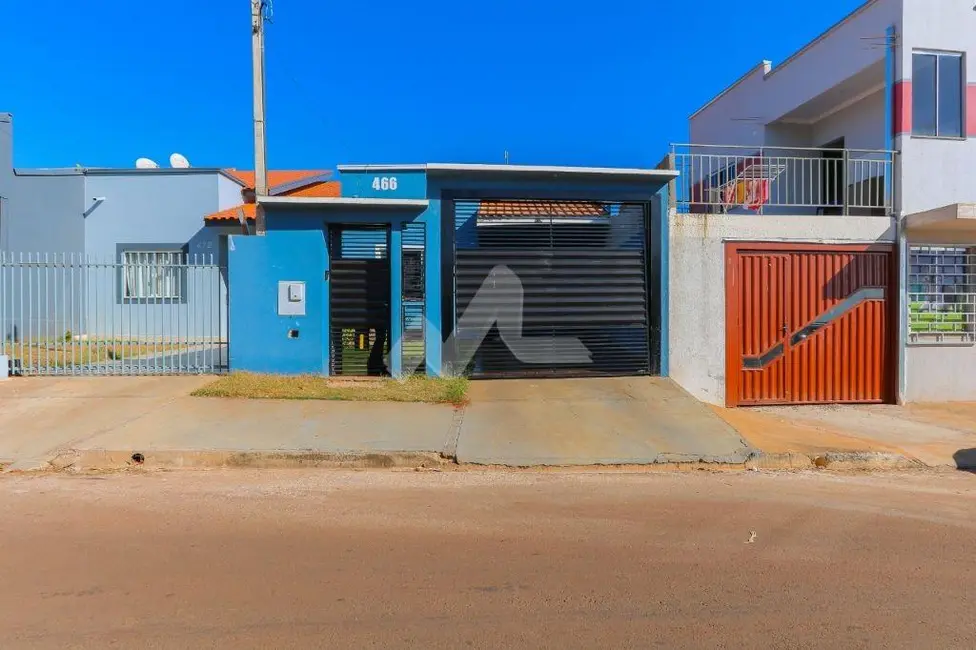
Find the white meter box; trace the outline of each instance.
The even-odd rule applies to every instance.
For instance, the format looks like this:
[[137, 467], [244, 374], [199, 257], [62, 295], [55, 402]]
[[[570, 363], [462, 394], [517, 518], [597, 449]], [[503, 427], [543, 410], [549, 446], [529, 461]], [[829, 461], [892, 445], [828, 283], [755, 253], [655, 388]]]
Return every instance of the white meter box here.
[[279, 281], [278, 286], [278, 300], [277, 307], [278, 315], [283, 316], [306, 316], [306, 288], [304, 282], [296, 281]]

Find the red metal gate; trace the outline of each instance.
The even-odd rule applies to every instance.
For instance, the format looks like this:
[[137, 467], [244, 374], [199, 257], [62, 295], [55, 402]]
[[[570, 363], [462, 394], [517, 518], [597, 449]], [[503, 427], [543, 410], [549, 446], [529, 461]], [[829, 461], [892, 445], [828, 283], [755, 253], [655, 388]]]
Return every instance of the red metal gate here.
[[727, 402], [728, 406], [793, 403], [873, 403], [890, 401], [894, 392], [892, 309], [895, 305], [893, 248], [889, 246], [845, 246], [729, 243], [727, 247]]

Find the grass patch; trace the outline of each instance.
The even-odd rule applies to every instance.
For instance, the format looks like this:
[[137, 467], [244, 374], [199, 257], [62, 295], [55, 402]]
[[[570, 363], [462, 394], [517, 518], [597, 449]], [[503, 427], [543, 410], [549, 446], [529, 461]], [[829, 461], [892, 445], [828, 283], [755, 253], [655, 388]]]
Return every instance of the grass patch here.
[[133, 360], [178, 352], [188, 346], [182, 344], [99, 340], [67, 341], [52, 340], [40, 342], [8, 342], [3, 345], [2, 353], [15, 360], [19, 360], [24, 367], [34, 368], [67, 367], [126, 360]]
[[465, 400], [468, 383], [467, 378], [441, 378], [413, 377], [400, 381], [392, 379], [348, 380], [315, 376], [304, 376], [292, 377], [246, 373], [234, 373], [218, 379], [191, 394], [197, 397], [264, 399], [413, 402], [462, 404]]

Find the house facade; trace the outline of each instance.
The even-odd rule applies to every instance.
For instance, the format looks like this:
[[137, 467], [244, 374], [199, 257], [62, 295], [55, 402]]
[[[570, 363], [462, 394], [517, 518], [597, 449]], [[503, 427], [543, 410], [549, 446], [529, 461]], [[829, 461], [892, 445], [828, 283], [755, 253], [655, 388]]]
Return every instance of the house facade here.
[[[121, 358], [120, 346], [127, 346], [126, 355], [139, 358], [143, 371], [153, 369], [162, 351], [188, 351], [204, 346], [217, 348], [206, 367], [226, 365], [226, 259], [220, 230], [206, 227], [201, 217], [240, 202], [245, 183], [221, 169], [105, 169], [99, 168], [29, 169], [13, 168], [13, 119], [6, 114], [0, 124], [0, 195], [3, 199], [0, 227], [0, 335], [16, 372], [69, 372], [81, 368], [94, 372], [99, 364]], [[197, 360], [178, 356], [162, 362], [191, 365]], [[132, 371], [114, 362], [114, 372]]]
[[[976, 160], [976, 68], [968, 62], [976, 47], [976, 15], [972, 3], [923, 0], [869, 0], [782, 63], [762, 61], [690, 116], [690, 144], [676, 147], [670, 162], [683, 173], [675, 197], [676, 265], [698, 275], [714, 301], [707, 313], [723, 316], [708, 323], [696, 313], [678, 314], [702, 339], [721, 346], [721, 355], [705, 354], [677, 371], [690, 391], [711, 402], [732, 404], [855, 401], [935, 401], [976, 399], [976, 190], [968, 176]], [[766, 305], [749, 287], [761, 269], [763, 287], [778, 282], [791, 285]], [[880, 372], [896, 378], [892, 387], [875, 383]], [[704, 249], [713, 262], [706, 266], [697, 258]], [[691, 350], [695, 339], [676, 342]], [[877, 274], [891, 275], [884, 283]]]
[[231, 235], [229, 243], [231, 370], [288, 374], [346, 375], [465, 374], [477, 377], [668, 375], [668, 185], [677, 173], [667, 170], [444, 164], [339, 166], [341, 196], [272, 196], [264, 198], [267, 233]]

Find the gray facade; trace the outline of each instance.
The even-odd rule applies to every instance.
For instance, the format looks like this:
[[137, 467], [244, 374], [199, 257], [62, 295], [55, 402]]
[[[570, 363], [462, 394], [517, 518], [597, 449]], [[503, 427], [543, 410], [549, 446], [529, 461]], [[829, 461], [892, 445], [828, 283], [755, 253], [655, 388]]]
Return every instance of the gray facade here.
[[7, 235], [7, 217], [10, 209], [9, 204], [12, 193], [13, 179], [12, 144], [13, 135], [11, 115], [7, 113], [0, 113], [0, 251], [5, 250]]
[[[226, 273], [218, 272], [217, 266], [226, 263], [221, 228], [205, 228], [204, 216], [241, 203], [241, 185], [218, 169], [13, 169], [12, 117], [0, 112], [0, 196], [3, 200], [0, 216], [0, 302], [0, 338], [8, 340], [28, 336], [38, 339], [56, 339], [68, 336], [111, 340], [177, 336], [185, 343], [225, 335]], [[153, 261], [146, 261], [144, 271], [132, 270], [138, 252], [168, 254], [177, 268], [166, 269], [169, 294], [162, 298], [132, 296], [133, 281], [148, 286], [158, 281], [147, 276], [158, 272]], [[25, 265], [21, 260], [41, 264], [35, 268]]]
[[15, 172], [13, 180], [12, 195], [8, 201], [7, 238], [5, 250], [17, 254], [83, 254], [85, 246], [84, 192], [86, 178], [78, 171], [51, 172], [27, 170]]
[[[91, 207], [85, 221], [85, 254], [92, 260], [121, 263], [126, 252], [172, 252], [185, 254], [187, 266], [179, 272], [179, 298], [164, 300], [125, 300], [121, 270], [100, 275], [98, 297], [88, 305], [88, 333], [111, 327], [136, 332], [151, 330], [160, 334], [194, 338], [213, 333], [213, 318], [223, 319], [225, 314], [211, 314], [213, 306], [226, 304], [226, 285], [223, 277], [208, 270], [202, 273], [197, 265], [220, 264], [220, 230], [204, 226], [203, 216], [221, 209], [219, 183], [224, 177], [218, 171], [178, 170], [90, 170], [85, 173], [85, 203]], [[97, 331], [98, 336], [114, 335], [112, 332]], [[239, 188], [233, 200], [240, 201]]]
[[[223, 176], [215, 170], [90, 170], [85, 173], [85, 203], [92, 206], [85, 220], [85, 252], [92, 257], [115, 256], [117, 244], [133, 244], [178, 242], [189, 245], [189, 255], [217, 255], [218, 251], [215, 236], [205, 229], [203, 217], [220, 209], [217, 180]], [[239, 190], [235, 202], [241, 201]]]

